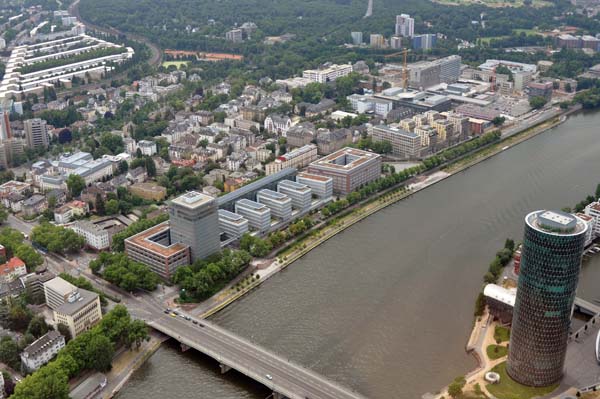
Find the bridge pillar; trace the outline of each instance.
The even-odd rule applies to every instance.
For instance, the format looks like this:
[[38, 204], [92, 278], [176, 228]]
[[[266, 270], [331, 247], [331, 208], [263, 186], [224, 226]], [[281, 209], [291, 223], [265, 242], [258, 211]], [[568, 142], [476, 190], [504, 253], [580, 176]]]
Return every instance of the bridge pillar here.
[[285, 399], [287, 398], [283, 395], [277, 392], [273, 392], [272, 398], [275, 399]]
[[181, 351], [184, 352], [185, 352], [191, 348], [187, 345], [183, 343], [180, 343]]
[[221, 374], [225, 374], [226, 373], [232, 368], [224, 364], [220, 363], [219, 365], [221, 372]]

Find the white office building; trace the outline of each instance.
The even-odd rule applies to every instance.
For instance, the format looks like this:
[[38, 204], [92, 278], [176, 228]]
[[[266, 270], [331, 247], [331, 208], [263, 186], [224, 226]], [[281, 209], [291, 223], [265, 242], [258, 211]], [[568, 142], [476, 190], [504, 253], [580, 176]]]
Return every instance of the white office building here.
[[299, 183], [288, 180], [283, 180], [278, 183], [277, 188], [279, 193], [283, 194], [291, 199], [291, 203], [293, 208], [303, 211], [310, 209], [312, 198], [312, 192], [311, 188], [304, 184]]
[[374, 142], [380, 142], [387, 141], [391, 143], [392, 147], [392, 154], [404, 158], [412, 159], [416, 158], [420, 155], [421, 141], [421, 137], [414, 133], [408, 132], [402, 129], [391, 127], [384, 125], [378, 125], [373, 127], [372, 137]]
[[324, 199], [332, 197], [333, 193], [333, 179], [330, 177], [307, 173], [299, 173], [296, 177], [296, 182], [307, 186], [311, 188], [312, 194], [319, 198]]
[[271, 212], [270, 208], [263, 204], [246, 199], [241, 199], [235, 203], [235, 212], [247, 219], [250, 227], [261, 232], [265, 232], [270, 229], [271, 219]]
[[139, 148], [143, 156], [144, 155], [151, 156], [157, 153], [157, 149], [156, 142], [148, 140], [140, 140], [137, 144], [138, 150]]
[[56, 277], [48, 281], [43, 284], [44, 288], [45, 299], [47, 306], [54, 310], [58, 308], [66, 302], [71, 294], [77, 290], [77, 287], [73, 285], [60, 277]]
[[257, 194], [257, 202], [266, 205], [271, 211], [272, 216], [281, 220], [287, 220], [291, 219], [292, 211], [292, 200], [287, 196], [281, 193], [272, 190], [266, 189], [262, 189]]
[[303, 78], [308, 79], [315, 82], [324, 83], [330, 82], [335, 80], [340, 77], [346, 76], [352, 72], [352, 65], [350, 64], [336, 65], [338, 64], [331, 64], [319, 69], [309, 70], [303, 71]]
[[594, 218], [594, 238], [600, 237], [600, 202], [594, 202], [586, 206], [584, 213]]
[[221, 233], [225, 233], [228, 237], [233, 238], [240, 237], [249, 230], [249, 223], [247, 219], [240, 215], [223, 209], [218, 210], [219, 224], [219, 228]]

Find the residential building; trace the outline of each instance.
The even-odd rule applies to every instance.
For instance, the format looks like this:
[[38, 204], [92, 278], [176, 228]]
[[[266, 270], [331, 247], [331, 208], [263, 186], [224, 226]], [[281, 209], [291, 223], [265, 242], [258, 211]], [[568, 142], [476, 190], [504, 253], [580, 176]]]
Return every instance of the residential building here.
[[586, 247], [592, 243], [596, 237], [595, 231], [595, 227], [596, 221], [594, 217], [583, 213], [576, 213], [575, 216], [579, 217], [587, 226], [584, 243], [584, 247]]
[[351, 130], [342, 128], [331, 131], [327, 129], [320, 129], [317, 131], [316, 142], [318, 154], [325, 155], [338, 150], [352, 143], [353, 134]]
[[409, 16], [411, 15], [406, 14], [396, 15], [395, 34], [397, 35], [407, 37], [414, 37], [414, 19]]
[[321, 199], [325, 199], [329, 198], [333, 196], [333, 178], [315, 174], [305, 173], [299, 173], [296, 177], [296, 182], [307, 186], [311, 188], [313, 195]]
[[383, 35], [379, 34], [370, 34], [370, 46], [376, 48], [383, 48], [385, 45], [385, 39]]
[[346, 76], [352, 72], [352, 64], [344, 64], [340, 65], [334, 64], [325, 64], [324, 66], [318, 69], [311, 70], [307, 70], [303, 71], [303, 78], [308, 79], [315, 82], [324, 83], [330, 82], [335, 80], [340, 77]]
[[53, 311], [55, 324], [62, 324], [68, 327], [71, 337], [74, 338], [98, 324], [102, 318], [101, 306], [100, 305], [99, 295], [93, 292], [78, 287], [67, 299], [68, 300]]
[[139, 197], [147, 200], [160, 201], [164, 200], [166, 198], [167, 192], [166, 188], [159, 185], [155, 183], [150, 182], [146, 183], [135, 183], [127, 189], [133, 194]]
[[357, 188], [374, 180], [380, 177], [381, 173], [381, 155], [353, 148], [345, 148], [313, 162], [308, 166], [307, 173], [314, 174], [330, 177], [333, 179], [333, 192], [339, 194], [345, 195], [353, 191]]
[[354, 45], [359, 45], [363, 44], [363, 33], [361, 32], [351, 32], [352, 41]]
[[191, 264], [190, 247], [182, 243], [173, 240], [171, 234], [171, 230], [168, 220], [130, 237], [124, 241], [126, 255], [133, 260], [149, 266], [151, 270], [166, 279], [170, 279], [178, 267]]
[[148, 140], [139, 140], [137, 144], [138, 149], [140, 150], [142, 155], [152, 156], [156, 154], [157, 153], [157, 149], [156, 142]]
[[10, 282], [18, 278], [27, 274], [26, 264], [18, 257], [13, 257], [3, 264], [0, 264], [0, 281], [6, 283]]
[[65, 337], [61, 335], [58, 331], [52, 330], [43, 335], [25, 348], [20, 355], [22, 365], [25, 370], [29, 372], [33, 372], [53, 359], [61, 349], [65, 347]]
[[264, 128], [267, 132], [276, 134], [285, 137], [287, 132], [291, 127], [291, 119], [287, 116], [276, 114], [269, 114], [265, 119], [264, 124]]
[[514, 90], [519, 91], [517, 92], [522, 92], [527, 88], [533, 77], [533, 73], [528, 71], [521, 71], [519, 72], [513, 72], [513, 76]]
[[303, 146], [278, 157], [272, 162], [266, 165], [265, 168], [266, 175], [271, 175], [287, 168], [301, 168], [306, 166], [317, 158], [318, 149], [316, 145], [312, 144], [308, 144]]
[[422, 34], [420, 35], [415, 35], [412, 40], [412, 46], [414, 49], [425, 50], [431, 50], [436, 45], [437, 39], [437, 34]]
[[36, 298], [40, 296], [45, 299], [44, 288], [44, 283], [56, 277], [54, 274], [47, 270], [30, 273], [20, 278], [28, 294], [32, 297]]
[[305, 211], [309, 209], [311, 205], [312, 199], [312, 189], [307, 185], [287, 180], [285, 180], [278, 183], [278, 192], [290, 198], [292, 207], [301, 211]]
[[89, 207], [88, 203], [83, 201], [74, 200], [55, 209], [54, 214], [54, 221], [58, 224], [64, 224], [70, 222], [73, 218], [85, 216], [89, 211]]
[[292, 213], [292, 203], [291, 198], [279, 192], [267, 189], [262, 189], [257, 194], [257, 203], [266, 205], [270, 209], [272, 217], [285, 221], [290, 220]]
[[87, 247], [97, 251], [108, 250], [112, 243], [112, 237], [117, 233], [125, 229], [131, 221], [123, 217], [106, 217], [95, 220], [79, 220], [69, 226], [73, 231], [84, 238]]
[[600, 237], [600, 202], [596, 201], [598, 202], [593, 202], [585, 207], [584, 213], [594, 218], [594, 230], [593, 228], [594, 239]]
[[420, 136], [414, 133], [408, 132], [400, 128], [390, 127], [386, 125], [378, 125], [373, 127], [372, 137], [374, 142], [379, 142], [388, 141], [392, 147], [392, 154], [399, 157], [407, 159], [413, 159], [418, 158], [420, 154], [421, 142]]
[[400, 36], [392, 36], [390, 39], [390, 48], [395, 49], [401, 49], [403, 48], [402, 37]]
[[58, 308], [67, 301], [69, 297], [78, 288], [65, 280], [59, 277], [55, 277], [43, 283], [45, 300], [47, 306], [54, 310]]
[[270, 229], [271, 221], [271, 212], [270, 208], [263, 204], [246, 199], [241, 199], [235, 203], [235, 212], [247, 219], [250, 227], [261, 232], [266, 232]]
[[544, 387], [558, 383], [562, 379], [571, 323], [571, 317], [578, 281], [587, 225], [579, 218], [570, 214], [558, 211], [539, 210], [529, 213], [526, 217], [522, 256], [510, 338], [508, 358], [506, 369], [509, 376], [517, 382], [527, 386]]
[[214, 198], [200, 192], [194, 191], [190, 191], [174, 199], [169, 202], [169, 211], [171, 226], [171, 241], [181, 243], [190, 247], [191, 261], [202, 259], [220, 250], [220, 243], [218, 231], [218, 226], [217, 203]]
[[491, 315], [501, 321], [499, 322], [507, 324], [512, 322], [513, 311], [516, 295], [516, 288], [507, 288], [494, 284], [487, 284], [484, 288], [483, 293]]
[[223, 209], [219, 209], [218, 212], [220, 233], [222, 234], [225, 233], [228, 237], [232, 238], [236, 238], [240, 237], [248, 231], [249, 227], [249, 223], [247, 219], [240, 215]]
[[34, 149], [41, 148], [45, 149], [48, 148], [49, 142], [47, 129], [47, 125], [46, 121], [39, 118], [32, 119], [24, 120], [25, 135], [28, 147]]
[[31, 217], [41, 213], [48, 208], [48, 203], [46, 197], [39, 194], [35, 194], [23, 201], [22, 206], [22, 211], [26, 216]]
[[239, 43], [243, 41], [243, 30], [241, 29], [233, 29], [231, 30], [226, 32], [226, 40], [236, 43]]
[[542, 97], [548, 100], [550, 100], [552, 96], [553, 90], [553, 84], [550, 80], [545, 82], [530, 82], [528, 86], [529, 92], [528, 94], [529, 98], [538, 97]]

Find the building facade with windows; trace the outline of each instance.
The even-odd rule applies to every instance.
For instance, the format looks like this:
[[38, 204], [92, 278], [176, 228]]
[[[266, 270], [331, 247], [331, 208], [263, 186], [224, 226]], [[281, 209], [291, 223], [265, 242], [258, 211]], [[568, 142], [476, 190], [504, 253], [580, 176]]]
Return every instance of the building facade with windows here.
[[270, 208], [263, 204], [246, 199], [241, 199], [235, 203], [235, 212], [247, 219], [250, 227], [261, 232], [265, 232], [270, 229], [271, 219], [271, 212]]
[[26, 347], [20, 355], [22, 366], [29, 372], [33, 372], [50, 361], [61, 349], [65, 347], [65, 338], [58, 332], [54, 330], [51, 330]]

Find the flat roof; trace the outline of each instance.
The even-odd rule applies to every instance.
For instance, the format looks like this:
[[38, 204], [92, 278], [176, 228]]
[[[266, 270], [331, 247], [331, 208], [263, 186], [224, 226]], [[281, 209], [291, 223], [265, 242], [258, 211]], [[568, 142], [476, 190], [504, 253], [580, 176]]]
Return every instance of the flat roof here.
[[81, 288], [77, 288], [78, 297], [77, 295], [74, 301], [70, 302], [68, 301], [59, 306], [55, 311], [59, 313], [68, 315], [72, 315], [76, 313], [84, 307], [88, 305], [94, 301], [98, 298], [98, 294]]
[[181, 206], [192, 209], [196, 208], [214, 201], [213, 197], [203, 193], [196, 191], [190, 191], [170, 201], [173, 204]]
[[526, 223], [532, 228], [543, 233], [562, 236], [568, 236], [583, 234], [588, 228], [587, 224], [576, 216], [562, 211], [546, 210], [540, 210], [529, 213], [526, 217]]
[[[373, 129], [377, 129], [386, 131], [396, 135], [406, 136], [411, 138], [415, 138], [419, 137], [417, 134], [410, 132], [400, 128], [392, 127], [385, 125], [378, 125], [373, 127], [375, 128]], [[443, 120], [449, 123], [451, 123], [449, 121], [445, 120]]]
[[221, 206], [251, 193], [260, 189], [265, 186], [295, 175], [298, 169], [289, 167], [291, 168], [286, 168], [276, 173], [264, 177], [222, 196], [217, 198], [218, 205]]
[[492, 298], [510, 306], [514, 306], [516, 298], [516, 289], [507, 289], [500, 286], [496, 284], [487, 284], [484, 288], [483, 294], [487, 297]]
[[268, 207], [266, 205], [253, 201], [246, 199], [240, 199], [236, 204], [244, 207], [249, 208], [255, 211], [270, 211]]
[[[346, 147], [311, 163], [310, 165], [316, 167], [344, 171], [349, 171], [369, 161], [382, 157], [378, 154], [357, 149]], [[341, 164], [335, 163], [338, 160], [343, 157], [349, 157], [351, 158]]]
[[278, 183], [278, 187], [283, 187], [291, 189], [298, 191], [306, 191], [311, 190], [309, 189], [311, 188], [304, 184], [292, 181], [286, 180], [285, 180]]
[[242, 216], [233, 212], [231, 212], [227, 210], [219, 209], [218, 212], [219, 219], [224, 219], [231, 223], [242, 224], [246, 219]]
[[72, 292], [78, 288], [60, 277], [56, 277], [46, 282], [45, 281], [44, 286], [50, 289], [59, 293], [64, 296]]
[[151, 240], [152, 237], [164, 232], [166, 230], [170, 230], [170, 226], [168, 221], [159, 224], [137, 234], [126, 239], [125, 241], [134, 244], [151, 252], [157, 253], [163, 256], [168, 257], [186, 249], [188, 247], [181, 243], [174, 243], [169, 246], [165, 246]]
[[297, 174], [297, 177], [313, 180], [321, 182], [326, 182], [333, 181], [331, 177], [314, 174], [304, 172]]
[[284, 202], [289, 200], [289, 197], [284, 194], [268, 189], [263, 189], [258, 192], [258, 195], [262, 197], [266, 197], [273, 200], [277, 201]]

